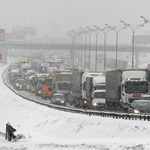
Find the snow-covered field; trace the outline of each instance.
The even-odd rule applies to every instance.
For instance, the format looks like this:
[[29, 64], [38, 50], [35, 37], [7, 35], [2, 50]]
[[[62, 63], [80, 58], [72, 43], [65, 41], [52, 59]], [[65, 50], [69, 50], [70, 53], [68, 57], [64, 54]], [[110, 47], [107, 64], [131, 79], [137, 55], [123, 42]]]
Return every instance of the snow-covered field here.
[[[43, 106], [26, 100], [18, 96], [5, 86], [3, 82], [2, 77], [0, 77], [0, 150], [37, 150], [41, 149], [46, 150], [88, 150], [86, 149], [95, 150], [150, 150], [150, 122], [140, 121], [133, 121], [118, 119], [109, 118], [105, 118], [97, 116], [90, 116], [65, 112], [60, 111]], [[12, 142], [6, 141], [3, 134], [1, 134], [5, 132], [5, 126], [8, 121], [18, 130], [14, 134], [24, 134], [26, 138], [21, 139], [16, 142]], [[0, 66], [0, 75], [6, 67], [7, 66]]]

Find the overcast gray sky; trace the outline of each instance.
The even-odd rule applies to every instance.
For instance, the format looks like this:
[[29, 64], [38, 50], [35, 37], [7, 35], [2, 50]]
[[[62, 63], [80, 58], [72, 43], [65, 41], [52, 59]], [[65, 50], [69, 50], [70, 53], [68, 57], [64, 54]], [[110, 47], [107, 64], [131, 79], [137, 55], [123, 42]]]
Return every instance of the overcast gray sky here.
[[[12, 27], [17, 26], [23, 26], [25, 22], [25, 27], [37, 27], [38, 34], [39, 36], [48, 35], [51, 37], [55, 37], [60, 38], [67, 37], [66, 33], [72, 30], [76, 30], [81, 27], [85, 28], [86, 30], [86, 26], [93, 28], [95, 24], [101, 28], [105, 27], [105, 23], [113, 26], [122, 27], [123, 25], [119, 20], [124, 20], [125, 22], [130, 23], [133, 27], [144, 22], [140, 17], [142, 15], [149, 19], [150, 19], [150, 0], [0, 0], [0, 28], [4, 28], [7, 33], [12, 31]], [[121, 43], [123, 43], [122, 39], [123, 40], [127, 41], [127, 42], [131, 41], [131, 37], [132, 33], [130, 29], [126, 29], [126, 31], [121, 31], [120, 36]], [[148, 24], [142, 28], [137, 30], [136, 34], [145, 34], [145, 32], [150, 31], [150, 24]], [[108, 40], [110, 42], [115, 42], [111, 39], [116, 36], [112, 31], [109, 35]], [[125, 34], [127, 39], [129, 40], [125, 40]]]

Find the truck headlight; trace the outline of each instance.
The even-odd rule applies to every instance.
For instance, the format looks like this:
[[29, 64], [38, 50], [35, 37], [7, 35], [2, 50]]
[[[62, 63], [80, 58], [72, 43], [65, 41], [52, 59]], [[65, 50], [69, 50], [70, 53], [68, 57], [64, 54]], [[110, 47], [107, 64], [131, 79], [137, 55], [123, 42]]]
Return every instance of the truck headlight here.
[[97, 102], [96, 104], [94, 101], [93, 106], [97, 106]]
[[140, 112], [139, 110], [135, 109], [134, 108], [134, 113], [137, 114], [141, 113]]
[[61, 103], [64, 103], [64, 100], [62, 100]]
[[84, 101], [84, 104], [87, 104], [87, 101]]
[[41, 94], [41, 91], [38, 91], [39, 94]]

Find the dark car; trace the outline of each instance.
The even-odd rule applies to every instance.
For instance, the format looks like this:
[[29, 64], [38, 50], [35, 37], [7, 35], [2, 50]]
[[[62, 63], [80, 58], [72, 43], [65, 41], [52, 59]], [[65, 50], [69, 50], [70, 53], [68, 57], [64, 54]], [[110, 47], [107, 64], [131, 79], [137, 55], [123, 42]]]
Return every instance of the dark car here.
[[15, 84], [14, 85], [15, 89], [20, 90], [28, 90], [29, 88], [29, 82], [27, 80], [23, 79], [17, 79], [16, 81], [15, 79]]
[[140, 113], [149, 114], [150, 112], [150, 101], [149, 100], [145, 100], [141, 99], [143, 100], [134, 100], [131, 104], [130, 108], [128, 110], [129, 113], [140, 114]]
[[51, 97], [51, 102], [52, 104], [63, 105], [65, 106], [66, 105], [66, 101], [64, 95], [62, 94], [54, 94], [52, 98]]

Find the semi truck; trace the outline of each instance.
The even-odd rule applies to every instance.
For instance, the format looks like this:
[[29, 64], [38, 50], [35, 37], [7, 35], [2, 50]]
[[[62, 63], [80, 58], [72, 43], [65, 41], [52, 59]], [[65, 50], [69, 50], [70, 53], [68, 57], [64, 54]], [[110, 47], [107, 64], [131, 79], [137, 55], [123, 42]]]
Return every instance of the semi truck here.
[[105, 76], [96, 76], [98, 77], [88, 76], [90, 77], [86, 77], [86, 89], [85, 87], [86, 93], [86, 98], [87, 102], [91, 103], [90, 104], [89, 108], [90, 107], [96, 109], [103, 107], [106, 107], [105, 98]]
[[72, 76], [73, 76], [71, 72], [62, 72], [60, 73], [56, 73], [54, 76], [54, 93], [64, 94], [65, 98], [68, 99], [68, 95], [71, 93], [72, 83]]
[[119, 109], [126, 111], [133, 100], [139, 99], [140, 96], [149, 94], [149, 70], [147, 69], [115, 69], [117, 70], [106, 71], [106, 103], [108, 108], [110, 109], [121, 110]]
[[[88, 92], [87, 94], [86, 91], [90, 90], [86, 88], [91, 88], [91, 86], [89, 87], [90, 86], [86, 84], [90, 84], [85, 82], [87, 82], [86, 78], [89, 77], [93, 78], [94, 77], [102, 76], [103, 74], [103, 72], [95, 72], [87, 71], [83, 73], [82, 78], [82, 84], [81, 82], [82, 86], [82, 92], [81, 90], [82, 94], [82, 99], [86, 100], [83, 102], [86, 102], [86, 106], [87, 108], [91, 108], [91, 99], [90, 99], [88, 94], [89, 94]], [[90, 92], [90, 95], [92, 95], [91, 92]], [[91, 80], [92, 82], [92, 79]]]
[[25, 75], [27, 72], [27, 70], [31, 70], [31, 63], [24, 63], [20, 64], [20, 71], [23, 77], [25, 77]]
[[41, 95], [42, 99], [44, 99], [51, 98], [53, 95], [53, 77], [49, 75], [50, 76], [44, 76], [42, 79], [42, 88]]
[[49, 74], [37, 73], [35, 73], [32, 77], [32, 88], [30, 89], [35, 89], [31, 91], [34, 91], [37, 96], [41, 95], [42, 85], [41, 86], [42, 82], [41, 81], [44, 76], [49, 76]]
[[82, 76], [84, 72], [82, 71], [74, 71], [73, 73], [72, 71], [73, 77], [72, 85], [71, 94], [70, 94], [68, 99], [69, 104], [74, 106], [77, 107], [84, 107], [86, 104], [86, 100], [85, 102], [83, 98], [82, 100]]
[[73, 82], [72, 89], [71, 93], [69, 97], [69, 102], [70, 104], [75, 106], [76, 107], [87, 108], [91, 108], [91, 104], [92, 98], [93, 88], [96, 88], [96, 85], [93, 86], [93, 78], [97, 77], [102, 75], [104, 73], [91, 72], [75, 71], [73, 73]]
[[101, 76], [104, 74], [101, 72], [89, 72], [87, 71], [83, 73], [82, 78], [82, 98], [86, 99], [86, 77], [90, 76], [93, 77]]

